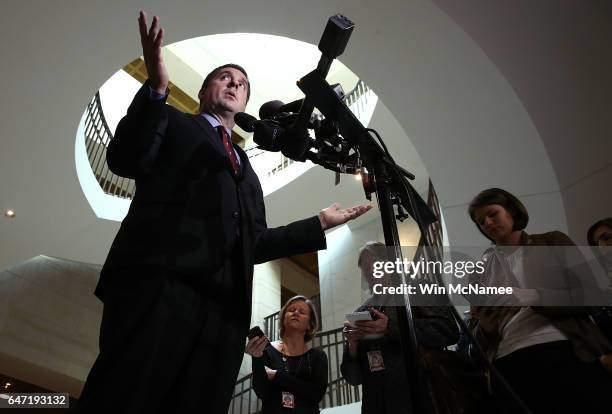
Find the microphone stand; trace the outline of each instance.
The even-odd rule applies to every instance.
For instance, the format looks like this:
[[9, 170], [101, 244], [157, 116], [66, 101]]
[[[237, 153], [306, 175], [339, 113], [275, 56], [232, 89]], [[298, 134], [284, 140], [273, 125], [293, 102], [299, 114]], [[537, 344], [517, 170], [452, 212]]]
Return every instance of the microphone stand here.
[[[394, 205], [403, 205], [412, 214], [417, 203], [412, 201], [412, 197], [405, 197], [412, 192], [398, 189], [398, 179], [404, 181], [403, 174], [411, 174], [404, 170], [400, 171], [391, 164], [389, 158], [374, 141], [366, 129], [337, 95], [317, 70], [315, 70], [301, 79], [298, 85], [305, 94], [308, 100], [316, 106], [326, 118], [338, 120], [340, 132], [345, 139], [349, 139], [358, 149], [364, 165], [373, 174], [373, 185], [363, 185], [367, 198], [371, 200], [371, 193], [376, 192], [386, 245], [393, 248], [394, 257], [402, 260], [401, 244], [397, 227]], [[396, 306], [398, 326], [408, 382], [413, 385], [407, 390], [401, 390], [409, 393], [408, 399], [412, 412], [419, 412], [421, 407], [415, 391], [424, 373], [419, 363], [418, 344], [410, 300], [406, 294], [402, 296], [402, 306]], [[425, 207], [422, 215], [413, 214], [417, 219], [425, 215], [431, 223], [436, 217], [421, 199]], [[403, 284], [407, 281], [405, 273], [400, 275]], [[420, 223], [419, 227], [424, 229], [425, 223]], [[406, 183], [412, 191], [416, 194], [410, 184]]]
[[[299, 136], [307, 131], [308, 122], [315, 107], [328, 119], [337, 122], [339, 134], [356, 153], [361, 165], [372, 173], [372, 179], [362, 180], [366, 197], [371, 201], [371, 194], [375, 192], [379, 206], [385, 240], [385, 244], [393, 249], [394, 258], [403, 261], [396, 219], [402, 220], [407, 218], [407, 213], [414, 218], [421, 232], [421, 238], [424, 247], [428, 247], [426, 228], [438, 219], [406, 178], [414, 179], [414, 175], [397, 165], [383, 143], [378, 144], [367, 129], [359, 121], [325, 79], [333, 60], [343, 53], [354, 27], [354, 23], [340, 14], [329, 18], [319, 45], [322, 55], [317, 68], [298, 81], [297, 85], [304, 92], [305, 97], [295, 122], [288, 128], [289, 136]], [[426, 371], [420, 359], [411, 302], [408, 293], [401, 296], [400, 306], [395, 307], [406, 374], [410, 386], [408, 390], [398, 390], [398, 392], [407, 392], [411, 412], [443, 414], [431, 391]], [[507, 383], [489, 362], [448, 297], [447, 302], [455, 319], [474, 345], [478, 355], [500, 383], [505, 394], [509, 396], [515, 412], [530, 412], [513, 392]], [[328, 154], [311, 153], [307, 147], [304, 152], [295, 158], [299, 161], [310, 160], [334, 171], [347, 171], [348, 151], [338, 157], [345, 157], [334, 163]], [[416, 398], [421, 395], [417, 390], [427, 383], [428, 399]], [[404, 269], [400, 275], [401, 283], [407, 283], [407, 276]], [[438, 284], [442, 284], [440, 275], [434, 272], [433, 276]]]
[[[327, 82], [318, 70], [314, 70], [302, 78], [298, 83], [307, 100], [327, 118], [338, 122], [340, 133], [358, 152], [364, 167], [371, 172], [373, 180], [364, 180], [364, 190], [367, 198], [371, 201], [371, 193], [376, 193], [386, 245], [393, 250], [394, 258], [403, 261], [396, 219], [402, 220], [407, 217], [406, 212], [416, 221], [421, 233], [421, 241], [426, 249], [429, 245], [426, 235], [427, 227], [438, 219], [407, 179], [415, 176], [396, 164], [391, 157], [374, 139]], [[449, 413], [437, 405], [434, 396], [429, 393], [427, 401], [419, 397], [418, 389], [429, 383], [427, 373], [420, 361], [413, 313], [409, 295], [405, 294], [401, 296], [400, 306], [395, 306], [406, 373], [410, 386], [408, 390], [400, 390], [408, 393], [409, 403], [412, 412]], [[530, 413], [530, 411], [513, 391], [507, 382], [491, 364], [448, 297], [445, 302], [459, 326], [468, 336], [476, 351], [476, 355], [489, 370], [501, 386], [500, 390], [508, 399], [513, 412]], [[440, 275], [434, 272], [433, 276], [436, 283], [443, 285]], [[328, 162], [319, 164], [332, 170], [339, 171]], [[407, 274], [399, 274], [402, 283], [407, 283]], [[314, 161], [315, 157], [311, 154], [308, 158]], [[342, 159], [335, 165], [342, 165]], [[394, 214], [397, 207], [398, 215]]]

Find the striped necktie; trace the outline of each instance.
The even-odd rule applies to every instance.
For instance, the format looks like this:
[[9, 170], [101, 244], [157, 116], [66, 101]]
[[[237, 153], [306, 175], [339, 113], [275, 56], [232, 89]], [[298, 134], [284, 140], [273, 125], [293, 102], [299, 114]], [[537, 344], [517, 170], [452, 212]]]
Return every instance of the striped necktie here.
[[219, 134], [222, 140], [225, 149], [230, 159], [234, 172], [236, 176], [239, 174], [240, 168], [236, 154], [232, 146], [230, 138], [228, 133], [225, 128], [220, 124], [217, 128]]

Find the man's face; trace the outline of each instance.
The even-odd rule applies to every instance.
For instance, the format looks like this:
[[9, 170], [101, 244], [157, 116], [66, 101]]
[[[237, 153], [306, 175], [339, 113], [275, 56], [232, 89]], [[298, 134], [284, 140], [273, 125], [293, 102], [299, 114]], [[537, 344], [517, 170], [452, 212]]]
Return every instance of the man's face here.
[[206, 88], [202, 88], [199, 92], [198, 96], [201, 102], [200, 106], [202, 111], [210, 112], [214, 114], [243, 112], [246, 106], [248, 86], [247, 80], [244, 74], [238, 69], [228, 67], [220, 70], [213, 78]]

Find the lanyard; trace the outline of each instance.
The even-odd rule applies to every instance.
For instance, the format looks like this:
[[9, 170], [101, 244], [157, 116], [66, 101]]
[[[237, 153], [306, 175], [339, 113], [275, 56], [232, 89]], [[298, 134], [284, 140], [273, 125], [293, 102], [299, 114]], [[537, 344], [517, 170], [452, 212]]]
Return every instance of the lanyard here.
[[[284, 371], [289, 375], [291, 375], [290, 369], [289, 368], [288, 357], [285, 353], [285, 345], [286, 344], [282, 343], [281, 352], [283, 364]], [[294, 376], [296, 376], [300, 369], [302, 365], [303, 359], [304, 354], [303, 354], [299, 356], [298, 363], [297, 367], [294, 372]], [[308, 351], [307, 353], [306, 351], [308, 362], [309, 374], [309, 376], [311, 371], [310, 360], [310, 351]]]

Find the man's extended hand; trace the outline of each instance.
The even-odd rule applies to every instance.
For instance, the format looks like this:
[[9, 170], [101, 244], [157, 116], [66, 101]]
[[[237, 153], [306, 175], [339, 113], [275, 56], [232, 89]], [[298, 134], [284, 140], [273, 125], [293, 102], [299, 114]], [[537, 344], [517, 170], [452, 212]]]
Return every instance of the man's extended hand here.
[[322, 210], [318, 215], [323, 231], [345, 223], [350, 220], [357, 218], [371, 209], [373, 205], [364, 204], [345, 209], [341, 209], [339, 203], [334, 203], [329, 207]]
[[138, 19], [144, 59], [151, 88], [161, 95], [165, 94], [169, 81], [169, 76], [163, 58], [161, 51], [161, 47], [164, 33], [164, 29], [159, 26], [159, 16], [154, 16], [150, 29], [147, 28], [146, 13], [141, 10]]

